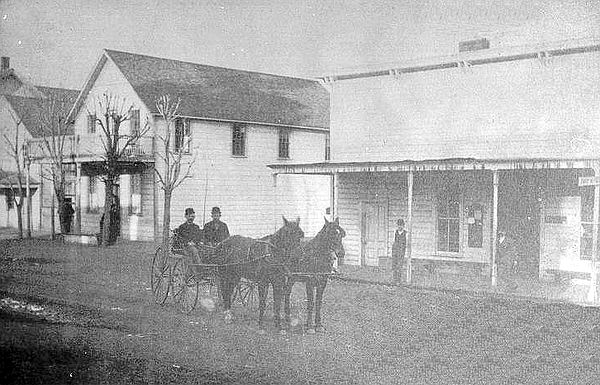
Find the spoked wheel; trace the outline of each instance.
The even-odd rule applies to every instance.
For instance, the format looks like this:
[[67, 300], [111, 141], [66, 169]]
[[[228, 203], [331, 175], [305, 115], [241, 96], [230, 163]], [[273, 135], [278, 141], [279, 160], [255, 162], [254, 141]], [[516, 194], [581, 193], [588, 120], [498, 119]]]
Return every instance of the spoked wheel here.
[[179, 308], [183, 313], [187, 314], [194, 310], [198, 301], [199, 291], [199, 284], [195, 276], [189, 272], [187, 264], [184, 258], [180, 258], [174, 265], [172, 275], [172, 295], [175, 302]]
[[164, 254], [160, 246], [156, 251], [153, 260], [151, 270], [151, 286], [154, 297], [155, 303], [162, 305], [164, 305], [169, 293], [170, 281], [171, 276], [170, 266], [168, 262], [168, 255]]
[[253, 282], [249, 280], [242, 278], [238, 284], [235, 288], [233, 295], [233, 301], [236, 301], [245, 307], [252, 309], [256, 309], [258, 306], [258, 300], [257, 285]]

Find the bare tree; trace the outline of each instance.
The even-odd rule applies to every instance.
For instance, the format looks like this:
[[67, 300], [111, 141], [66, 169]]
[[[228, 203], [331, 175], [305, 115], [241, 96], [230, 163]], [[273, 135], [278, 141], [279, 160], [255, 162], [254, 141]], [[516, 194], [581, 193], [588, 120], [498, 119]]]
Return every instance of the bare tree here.
[[22, 208], [26, 197], [26, 193], [23, 187], [24, 158], [24, 141], [20, 134], [21, 134], [22, 119], [18, 117], [9, 111], [14, 123], [14, 135], [10, 135], [7, 129], [3, 134], [5, 145], [16, 166], [16, 182], [9, 176], [8, 178], [11, 191], [11, 199], [13, 200], [17, 213], [17, 220], [18, 224], [19, 238], [23, 239], [23, 225]]
[[[58, 210], [59, 218], [63, 218], [64, 214], [66, 197], [66, 179], [67, 169], [65, 163], [65, 159], [72, 153], [74, 137], [72, 127], [67, 120], [68, 113], [74, 101], [65, 93], [49, 91], [45, 98], [39, 98], [37, 105], [37, 115], [36, 120], [39, 125], [39, 131], [41, 136], [41, 140], [37, 142], [40, 148], [39, 158], [44, 166], [43, 168], [42, 177], [52, 182], [54, 191], [58, 204]], [[66, 233], [65, 223], [61, 220], [61, 233]]]
[[95, 103], [95, 111], [96, 122], [101, 130], [101, 140], [103, 148], [103, 155], [102, 172], [105, 185], [105, 192], [103, 222], [101, 238], [103, 245], [113, 244], [116, 237], [115, 230], [120, 224], [120, 203], [118, 193], [118, 181], [120, 174], [119, 164], [129, 152], [149, 130], [148, 121], [140, 130], [126, 134], [121, 132], [121, 125], [132, 118], [133, 104], [127, 104], [126, 100], [110, 93], [105, 93]]
[[[187, 165], [184, 173], [182, 167], [182, 157], [185, 148], [190, 146], [191, 137], [185, 138], [182, 132], [176, 132], [176, 122], [179, 117], [178, 111], [181, 99], [173, 100], [169, 95], [163, 95], [155, 102], [158, 113], [165, 123], [165, 130], [162, 132], [157, 132], [155, 136], [160, 143], [160, 149], [156, 154], [161, 161], [163, 167], [161, 171], [155, 162], [154, 170], [161, 188], [164, 192], [163, 221], [162, 241], [163, 245], [163, 250], [166, 252], [169, 248], [171, 202], [173, 191], [187, 179], [191, 177], [191, 168], [195, 162], [193, 158]], [[172, 140], [175, 141], [172, 146]]]

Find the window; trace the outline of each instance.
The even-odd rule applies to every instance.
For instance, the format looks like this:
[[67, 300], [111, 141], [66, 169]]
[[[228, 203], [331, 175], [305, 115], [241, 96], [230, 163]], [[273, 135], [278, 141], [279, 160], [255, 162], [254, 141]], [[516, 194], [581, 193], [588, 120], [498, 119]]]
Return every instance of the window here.
[[246, 127], [242, 125], [238, 124], [234, 124], [232, 131], [232, 156], [246, 156]]
[[97, 125], [96, 119], [96, 115], [94, 114], [89, 114], [88, 117], [87, 132], [90, 133], [95, 133], [96, 131], [96, 123]]
[[438, 221], [437, 225], [438, 245], [438, 251], [458, 253], [459, 251], [460, 237], [460, 204], [459, 195], [456, 189], [449, 189], [438, 197], [437, 211]]
[[99, 190], [99, 177], [89, 176], [88, 197], [88, 212], [93, 213], [98, 213], [101, 207], [100, 202], [101, 202], [101, 198]]
[[328, 133], [325, 138], [325, 159], [326, 161], [330, 160], [330, 137]]
[[191, 147], [191, 134], [190, 119], [180, 119], [175, 120], [175, 136], [174, 147], [175, 151], [181, 151], [184, 153], [190, 153]]
[[137, 109], [131, 111], [130, 122], [130, 135], [133, 136], [138, 136], [140, 132], [140, 113], [139, 109]]
[[279, 132], [279, 150], [278, 154], [279, 158], [288, 159], [289, 159], [290, 132], [286, 129], [280, 129]]
[[130, 214], [142, 214], [142, 199], [141, 201], [142, 193], [142, 174], [132, 174], [130, 179], [131, 185], [130, 191], [131, 197], [130, 201], [131, 203], [130, 210]]

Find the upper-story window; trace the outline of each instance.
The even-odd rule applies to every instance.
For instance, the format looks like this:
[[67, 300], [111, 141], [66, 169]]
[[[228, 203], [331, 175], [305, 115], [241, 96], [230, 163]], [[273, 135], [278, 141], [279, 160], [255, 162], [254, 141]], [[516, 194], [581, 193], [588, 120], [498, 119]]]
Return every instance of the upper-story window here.
[[235, 123], [232, 128], [232, 156], [246, 156], [246, 128], [244, 125]]
[[138, 136], [140, 132], [140, 109], [136, 109], [131, 111], [130, 120], [130, 135], [133, 136]]
[[175, 134], [174, 147], [175, 151], [181, 151], [184, 153], [190, 153], [191, 149], [191, 132], [190, 121], [191, 120], [187, 119], [180, 118], [175, 121]]
[[330, 137], [328, 133], [325, 138], [325, 159], [326, 161], [330, 160]]
[[87, 132], [90, 133], [96, 133], [96, 124], [97, 126], [96, 115], [94, 114], [90, 114], [88, 115], [87, 126]]
[[290, 157], [290, 153], [289, 149], [290, 145], [290, 131], [287, 129], [280, 128], [282, 129], [279, 129], [278, 152], [278, 157], [284, 159], [289, 159]]

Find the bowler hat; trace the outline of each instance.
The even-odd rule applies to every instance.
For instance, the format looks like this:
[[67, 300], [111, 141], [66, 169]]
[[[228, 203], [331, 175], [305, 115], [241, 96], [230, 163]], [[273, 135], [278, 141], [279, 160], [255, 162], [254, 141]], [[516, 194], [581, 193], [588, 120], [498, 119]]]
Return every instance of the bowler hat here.
[[221, 212], [219, 207], [213, 207], [211, 211], [211, 214], [216, 214], [221, 215]]
[[192, 208], [186, 208], [185, 211], [185, 215], [194, 214], [195, 214], [194, 209]]

